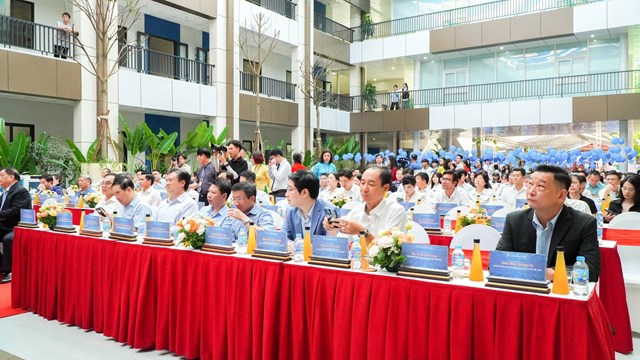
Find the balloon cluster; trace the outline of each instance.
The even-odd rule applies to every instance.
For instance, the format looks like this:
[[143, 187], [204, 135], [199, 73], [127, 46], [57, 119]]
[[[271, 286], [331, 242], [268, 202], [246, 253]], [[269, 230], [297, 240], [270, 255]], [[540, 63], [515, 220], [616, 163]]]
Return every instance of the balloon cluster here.
[[[407, 158], [415, 154], [419, 161], [425, 159], [430, 162], [442, 158], [454, 160], [459, 154], [465, 160], [473, 162], [477, 160], [483, 161], [487, 160], [505, 165], [517, 166], [522, 161], [527, 165], [534, 167], [540, 164], [550, 164], [562, 166], [577, 165], [583, 165], [590, 168], [595, 168], [598, 162], [613, 164], [621, 163], [627, 160], [633, 161], [639, 153], [630, 146], [624, 146], [625, 142], [622, 138], [615, 137], [611, 139], [611, 145], [607, 152], [602, 148], [580, 151], [580, 149], [560, 150], [549, 146], [545, 152], [534, 149], [525, 150], [521, 147], [512, 150], [495, 152], [491, 149], [485, 150], [483, 156], [478, 155], [476, 149], [466, 150], [452, 146], [448, 149], [442, 149], [436, 152], [429, 150], [423, 153], [419, 151], [409, 152], [401, 148], [397, 151], [398, 159]], [[397, 154], [387, 150], [383, 152], [372, 154], [342, 154], [342, 160], [353, 160], [358, 163], [363, 159], [367, 162], [373, 162], [376, 156], [380, 155], [384, 158]], [[340, 156], [335, 155], [334, 160], [340, 160]]]

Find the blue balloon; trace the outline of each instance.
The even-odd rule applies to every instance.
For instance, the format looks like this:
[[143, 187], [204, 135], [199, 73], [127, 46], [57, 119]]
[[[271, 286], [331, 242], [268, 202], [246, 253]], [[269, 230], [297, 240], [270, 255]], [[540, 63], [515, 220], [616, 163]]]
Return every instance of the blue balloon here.
[[362, 158], [360, 154], [361, 153], [359, 153], [355, 155], [354, 160], [354, 161], [358, 163], [361, 162]]
[[618, 139], [617, 137], [613, 137], [611, 140], [612, 145], [618, 145]]
[[623, 138], [619, 138], [618, 140], [618, 144], [622, 145], [626, 142], [625, 141]]
[[341, 158], [337, 155], [334, 156], [334, 161], [337, 161]]
[[471, 152], [472, 155], [473, 153], [474, 157], [477, 153], [477, 150], [476, 149], [472, 149]]
[[348, 160], [348, 155], [347, 154], [343, 154], [342, 159], [343, 160]]
[[632, 150], [633, 149], [629, 146], [627, 146], [623, 149], [625, 149], [625, 153], [627, 153], [627, 154], [631, 152]]

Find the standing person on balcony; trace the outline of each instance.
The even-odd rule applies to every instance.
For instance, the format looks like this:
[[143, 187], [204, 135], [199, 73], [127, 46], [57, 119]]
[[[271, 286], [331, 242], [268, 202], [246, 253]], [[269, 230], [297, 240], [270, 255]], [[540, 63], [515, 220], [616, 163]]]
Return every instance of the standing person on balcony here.
[[390, 95], [391, 99], [391, 103], [390, 110], [394, 110], [394, 106], [396, 111], [399, 109], [399, 105], [400, 93], [397, 85], [393, 85], [393, 90]]
[[405, 82], [402, 89], [402, 109], [408, 109], [409, 107], [409, 91], [408, 84]]
[[332, 163], [333, 159], [331, 151], [325, 149], [322, 153], [319, 161], [314, 165], [313, 170], [314, 176], [315, 174], [317, 178], [321, 178], [322, 174], [328, 174], [337, 172], [335, 164]]
[[74, 25], [70, 21], [71, 15], [67, 12], [62, 13], [62, 21], [58, 21], [57, 24], [58, 31], [57, 38], [57, 43], [54, 47], [54, 57], [65, 59], [69, 53], [69, 49], [72, 43], [72, 36], [78, 36], [78, 32], [75, 29]]

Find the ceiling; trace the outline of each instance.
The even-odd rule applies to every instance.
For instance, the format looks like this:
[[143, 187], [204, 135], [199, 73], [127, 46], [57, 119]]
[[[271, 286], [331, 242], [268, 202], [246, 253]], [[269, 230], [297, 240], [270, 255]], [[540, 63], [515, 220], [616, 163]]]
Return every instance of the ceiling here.
[[[157, 2], [152, 0], [139, 0], [140, 11], [141, 13], [150, 15], [183, 25], [201, 31], [209, 32], [209, 26], [210, 20], [204, 17], [198, 16]], [[126, 1], [121, 1], [120, 9], [125, 6]]]

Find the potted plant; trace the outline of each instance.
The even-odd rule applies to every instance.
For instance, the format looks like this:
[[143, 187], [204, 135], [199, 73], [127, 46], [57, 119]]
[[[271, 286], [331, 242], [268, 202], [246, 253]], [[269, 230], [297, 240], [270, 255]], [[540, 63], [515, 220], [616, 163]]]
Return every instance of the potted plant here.
[[377, 107], [378, 103], [376, 96], [377, 92], [377, 88], [371, 82], [367, 82], [363, 88], [362, 99], [366, 107], [366, 111], [373, 111], [373, 109]]
[[364, 40], [368, 38], [372, 37], [375, 31], [374, 24], [370, 14], [368, 13], [367, 13], [362, 16], [361, 23], [361, 40]]

